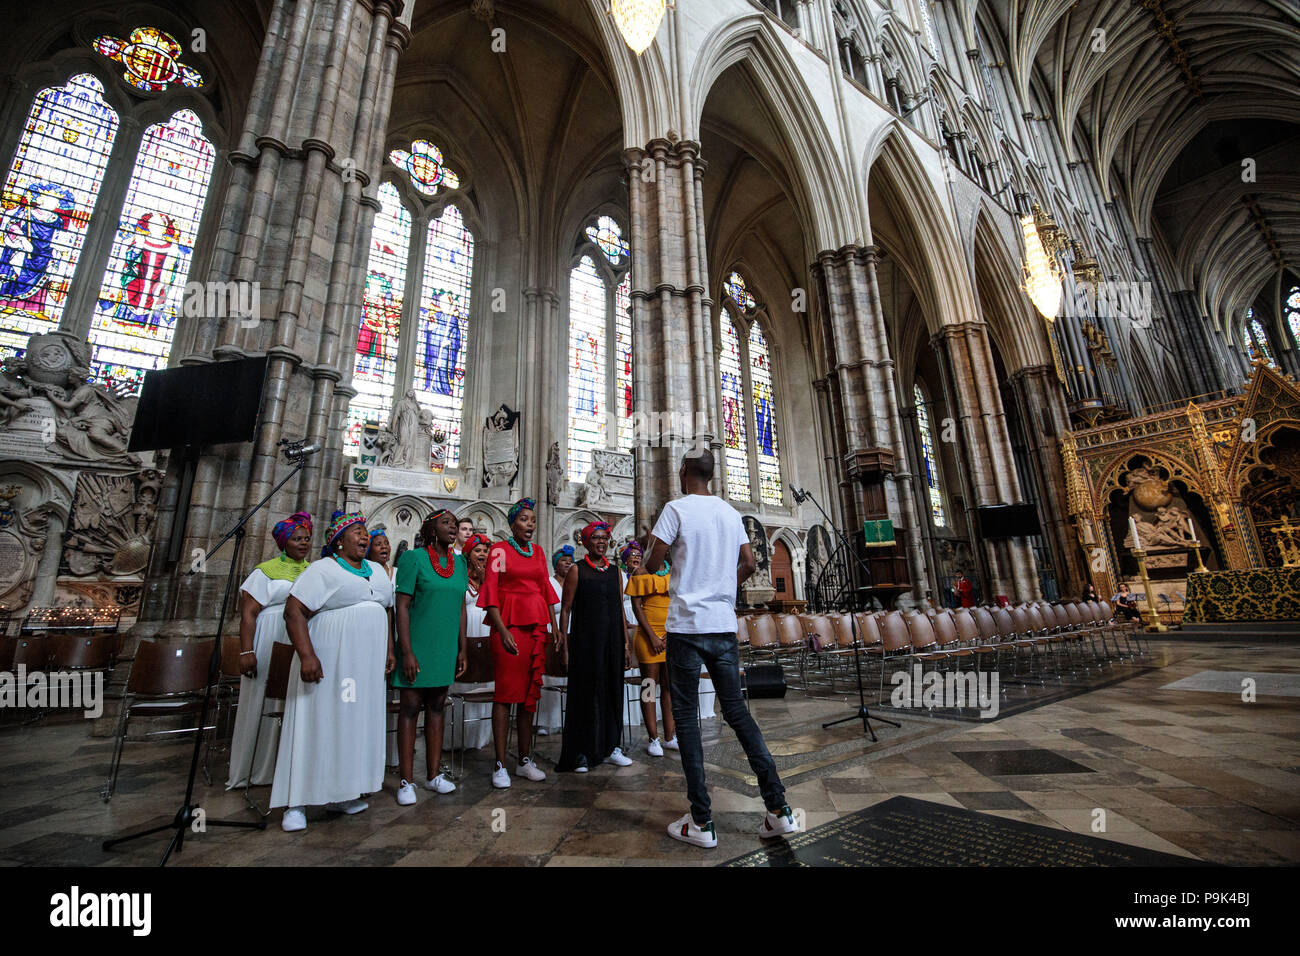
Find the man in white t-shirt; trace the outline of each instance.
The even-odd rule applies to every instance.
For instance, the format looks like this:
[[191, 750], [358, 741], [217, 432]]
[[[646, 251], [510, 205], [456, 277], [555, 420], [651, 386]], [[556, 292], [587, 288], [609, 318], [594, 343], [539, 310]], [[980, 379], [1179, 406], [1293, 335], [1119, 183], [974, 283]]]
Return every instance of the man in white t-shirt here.
[[696, 448], [685, 455], [678, 475], [683, 497], [667, 502], [653, 530], [643, 566], [650, 574], [660, 569], [666, 556], [670, 559], [670, 602], [666, 624], [668, 677], [691, 810], [666, 828], [672, 838], [703, 847], [717, 847], [703, 765], [703, 752], [698, 717], [698, 693], [701, 668], [708, 668], [724, 718], [736, 734], [757, 777], [767, 811], [758, 833], [766, 839], [798, 831], [774, 763], [758, 727], [744, 703], [740, 682], [735, 606], [737, 589], [755, 570], [755, 561], [740, 514], [708, 489], [714, 470], [714, 455], [706, 448]]

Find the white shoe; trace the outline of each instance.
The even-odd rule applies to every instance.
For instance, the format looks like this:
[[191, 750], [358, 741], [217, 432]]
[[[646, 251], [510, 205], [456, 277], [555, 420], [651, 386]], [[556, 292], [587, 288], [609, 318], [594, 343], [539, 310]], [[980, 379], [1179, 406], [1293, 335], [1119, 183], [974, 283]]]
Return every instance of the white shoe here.
[[676, 736], [663, 742], [663, 748], [667, 750], [680, 751]]
[[648, 754], [655, 757], [662, 757], [664, 753], [663, 747], [659, 738], [654, 738], [648, 742], [646, 749]]
[[367, 809], [369, 805], [366, 801], [359, 799], [352, 800], [327, 804], [326, 809], [332, 812], [338, 812], [349, 815], [357, 814]]
[[718, 845], [714, 824], [710, 822], [702, 827], [697, 825], [688, 811], [683, 817], [668, 825], [667, 830], [668, 835], [676, 840], [705, 848], [714, 848]]
[[439, 794], [448, 794], [456, 790], [455, 784], [445, 778], [444, 774], [438, 774], [437, 776], [427, 781], [424, 785], [426, 789], [431, 790]]
[[542, 727], [537, 727], [534, 729], [534, 733], [539, 736], [549, 736], [550, 732], [548, 728]]
[[618, 766], [630, 766], [634, 762], [622, 753], [621, 748], [616, 747], [607, 759], [612, 763]]
[[546, 776], [544, 772], [539, 769], [531, 757], [526, 757], [517, 766], [516, 771], [516, 775], [535, 782], [540, 782], [545, 780]]
[[403, 779], [402, 779], [396, 795], [397, 803], [402, 806], [407, 806], [415, 804], [417, 799], [414, 785]]
[[510, 788], [511, 784], [510, 775], [499, 762], [492, 776], [492, 783], [493, 787], [500, 789]]
[[282, 818], [282, 829], [286, 832], [293, 832], [305, 830], [307, 826], [305, 814], [305, 807], [291, 807], [285, 809]]
[[789, 807], [784, 805], [778, 813], [767, 812], [759, 831], [760, 838], [771, 839], [794, 833], [800, 832], [800, 828]]

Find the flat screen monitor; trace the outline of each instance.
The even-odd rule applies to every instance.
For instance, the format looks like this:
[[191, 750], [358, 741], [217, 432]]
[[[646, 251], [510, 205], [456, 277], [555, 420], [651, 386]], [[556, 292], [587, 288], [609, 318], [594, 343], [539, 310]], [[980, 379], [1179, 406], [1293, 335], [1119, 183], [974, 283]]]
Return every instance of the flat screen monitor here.
[[1041, 532], [1036, 509], [1032, 504], [1013, 504], [1009, 505], [983, 506], [978, 509], [980, 535], [986, 539], [995, 539], [1038, 536]]
[[129, 451], [136, 452], [189, 446], [193, 447], [252, 441], [255, 436], [269, 359], [262, 357], [151, 371], [145, 374], [129, 444]]

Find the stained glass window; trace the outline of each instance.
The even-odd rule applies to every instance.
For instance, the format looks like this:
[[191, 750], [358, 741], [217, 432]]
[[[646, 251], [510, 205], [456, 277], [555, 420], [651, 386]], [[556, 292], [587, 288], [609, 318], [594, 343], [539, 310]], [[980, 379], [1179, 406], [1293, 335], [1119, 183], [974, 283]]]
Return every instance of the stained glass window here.
[[569, 331], [569, 391], [568, 478], [572, 481], [584, 481], [592, 464], [591, 450], [605, 447], [606, 438], [605, 405], [606, 362], [605, 347], [606, 321], [606, 287], [590, 256], [584, 256], [570, 274]]
[[595, 243], [611, 264], [617, 266], [630, 254], [629, 245], [623, 239], [618, 224], [611, 217], [601, 216], [594, 225], [590, 226], [585, 230], [588, 237]]
[[426, 140], [414, 140], [410, 151], [398, 149], [392, 150], [389, 154], [389, 161], [399, 168], [407, 172], [415, 188], [425, 195], [431, 196], [436, 194], [440, 185], [452, 191], [460, 187], [459, 177], [445, 165], [443, 154], [438, 147]]
[[197, 71], [179, 62], [182, 51], [180, 44], [171, 35], [152, 27], [141, 27], [134, 30], [126, 40], [106, 35], [96, 39], [93, 46], [96, 51], [120, 63], [125, 69], [122, 78], [137, 89], [147, 92], [163, 92], [176, 81], [189, 88], [197, 88], [203, 85], [203, 78]]
[[364, 421], [385, 421], [392, 404], [395, 383], [397, 350], [412, 229], [411, 215], [401, 202], [397, 189], [386, 181], [376, 193], [382, 208], [374, 219], [357, 342], [352, 386], [358, 391], [349, 406], [344, 448], [345, 454], [356, 454]]
[[728, 498], [750, 500], [752, 496], [750, 482], [744, 401], [744, 394], [739, 336], [729, 314], [724, 308], [721, 313], [720, 330], [722, 347], [719, 362], [727, 487]]
[[1243, 328], [1243, 342], [1250, 359], [1255, 360], [1257, 350], [1269, 364], [1276, 364], [1265, 330], [1261, 322], [1253, 317], [1253, 309], [1247, 309], [1247, 323]]
[[457, 206], [448, 205], [440, 218], [429, 222], [420, 305], [414, 384], [418, 400], [433, 412], [435, 445], [440, 435], [446, 440], [445, 466], [458, 466], [468, 339], [474, 241]]
[[1293, 347], [1300, 349], [1300, 286], [1295, 286], [1290, 291], [1285, 303], [1287, 322], [1290, 329], [1293, 341]]
[[201, 121], [193, 111], [180, 109], [167, 122], [150, 126], [144, 131], [93, 315], [89, 338], [93, 347], [92, 378], [122, 394], [137, 394], [146, 371], [165, 367], [183, 300], [195, 242], [214, 165], [215, 149], [203, 135]]
[[929, 496], [933, 521], [935, 527], [944, 527], [946, 523], [945, 513], [939, 485], [937, 462], [930, 426], [927, 405], [919, 385], [914, 385], [914, 402], [922, 453], [922, 465]]
[[723, 284], [725, 293], [746, 313], [752, 312], [757, 306], [757, 302], [753, 295], [747, 289], [743, 278], [738, 273], [732, 272]]
[[615, 368], [616, 396], [618, 408], [617, 443], [620, 450], [631, 451], [633, 439], [632, 345], [630, 283], [630, 272], [624, 276], [615, 293], [616, 363]]
[[0, 358], [24, 348], [28, 334], [56, 329], [63, 312], [69, 284], [78, 259], [118, 127], [118, 115], [104, 102], [101, 82], [87, 73], [72, 77], [65, 86], [44, 89], [36, 94], [0, 198]]
[[766, 340], [756, 320], [751, 326], [749, 337], [749, 352], [753, 393], [753, 408], [761, 501], [771, 504], [783, 504], [775, 412], [770, 355]]

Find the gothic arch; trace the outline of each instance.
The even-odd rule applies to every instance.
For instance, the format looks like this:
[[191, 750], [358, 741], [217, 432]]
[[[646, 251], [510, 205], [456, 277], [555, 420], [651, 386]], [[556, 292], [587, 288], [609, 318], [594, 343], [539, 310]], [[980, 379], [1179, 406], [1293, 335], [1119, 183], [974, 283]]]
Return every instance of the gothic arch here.
[[1020, 268], [1018, 253], [1010, 248], [1003, 233], [994, 226], [995, 219], [1006, 217], [1000, 210], [991, 210], [984, 199], [976, 216], [969, 245], [972, 252], [972, 270], [981, 313], [998, 343], [1010, 374], [1022, 368], [1053, 364], [1051, 348], [1041, 319], [1021, 289], [1018, 279]]

